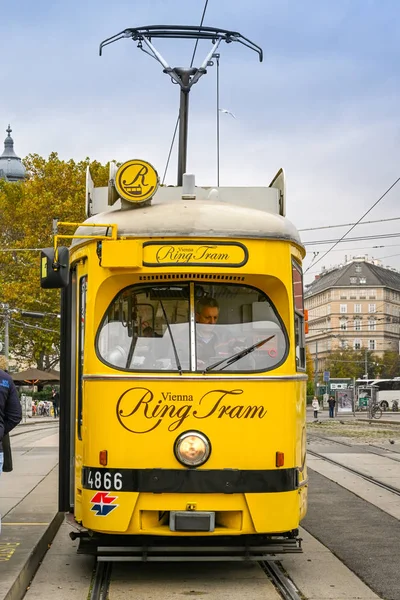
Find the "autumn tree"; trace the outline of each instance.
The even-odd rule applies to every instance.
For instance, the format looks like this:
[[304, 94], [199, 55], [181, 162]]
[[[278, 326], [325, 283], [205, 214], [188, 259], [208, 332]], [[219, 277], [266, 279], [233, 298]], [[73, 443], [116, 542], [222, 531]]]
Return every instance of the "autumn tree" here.
[[314, 367], [315, 369], [314, 362], [312, 356], [308, 347], [306, 345], [306, 372], [308, 377], [307, 386], [307, 395], [313, 395], [314, 393]]
[[[57, 217], [60, 221], [79, 222], [85, 221], [85, 192], [86, 170], [89, 165], [95, 186], [106, 186], [108, 181], [109, 165], [103, 165], [88, 158], [80, 162], [61, 160], [55, 152], [46, 159], [35, 154], [27, 156], [23, 161], [27, 171], [27, 179], [23, 182], [13, 183], [0, 180], [0, 302], [10, 307], [10, 355], [20, 363], [36, 364], [41, 369], [51, 368], [59, 359], [59, 319], [55, 316], [60, 312], [60, 290], [41, 290], [39, 276], [40, 248], [52, 246], [52, 219]], [[29, 311], [47, 313], [43, 319], [33, 320], [21, 315], [21, 311]], [[0, 318], [4, 317], [4, 308]]]
[[380, 367], [378, 377], [384, 379], [391, 379], [396, 377], [400, 377], [400, 357], [399, 353], [392, 351], [386, 351], [383, 353], [383, 357], [380, 363]]
[[368, 374], [368, 378], [374, 378], [378, 376], [381, 365], [381, 360], [370, 351], [360, 350], [356, 350], [348, 348], [333, 350], [326, 360], [325, 367], [330, 373], [330, 378], [363, 378], [365, 374], [365, 367], [367, 364]]

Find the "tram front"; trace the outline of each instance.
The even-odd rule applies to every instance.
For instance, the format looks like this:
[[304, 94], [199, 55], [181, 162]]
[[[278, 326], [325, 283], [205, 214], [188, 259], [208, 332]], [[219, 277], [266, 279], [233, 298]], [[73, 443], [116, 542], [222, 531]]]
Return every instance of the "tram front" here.
[[[126, 207], [92, 216], [77, 229], [70, 253], [69, 282], [63, 293], [63, 327], [62, 388], [64, 437], [61, 464], [61, 509], [73, 511], [83, 544], [89, 540], [105, 545], [101, 535], [119, 534], [118, 552], [122, 536], [139, 536], [147, 546], [150, 538], [194, 546], [214, 545], [226, 557], [247, 546], [247, 556], [259, 557], [269, 551], [299, 551], [298, 526], [306, 510], [307, 479], [305, 462], [306, 448], [305, 431], [306, 385], [301, 263], [304, 252], [295, 228], [282, 214], [282, 203], [264, 202], [269, 210], [247, 207], [246, 192], [219, 191], [219, 200], [201, 199], [209, 192], [197, 187], [196, 198], [182, 199], [180, 189], [168, 189], [167, 196], [154, 197], [153, 204], [130, 209]], [[280, 198], [278, 188], [264, 188], [265, 195]]]

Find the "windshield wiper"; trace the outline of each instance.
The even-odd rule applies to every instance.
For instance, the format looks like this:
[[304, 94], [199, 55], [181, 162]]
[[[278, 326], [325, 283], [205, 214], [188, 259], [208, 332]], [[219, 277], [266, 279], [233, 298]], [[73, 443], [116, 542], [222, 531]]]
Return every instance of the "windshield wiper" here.
[[171, 340], [173, 348], [175, 358], [178, 371], [179, 371], [180, 375], [182, 375], [182, 369], [175, 343], [172, 332], [166, 312], [163, 303], [161, 299], [159, 299], [160, 303], [164, 316], [167, 326], [168, 330]]
[[274, 333], [273, 335], [260, 341], [253, 345], [240, 351], [232, 356], [224, 358], [221, 360], [207, 367], [204, 372], [207, 372], [215, 368], [226, 361], [226, 365], [219, 370], [225, 369], [229, 365], [234, 363], [263, 345], [276, 336]]

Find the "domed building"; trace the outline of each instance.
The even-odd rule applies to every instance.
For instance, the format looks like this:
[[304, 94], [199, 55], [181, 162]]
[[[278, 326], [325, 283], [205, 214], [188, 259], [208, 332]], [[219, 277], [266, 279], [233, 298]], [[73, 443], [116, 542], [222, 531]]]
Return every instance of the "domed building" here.
[[19, 157], [14, 153], [14, 142], [11, 136], [11, 129], [9, 124], [6, 131], [8, 134], [4, 142], [4, 150], [0, 158], [0, 179], [5, 179], [6, 181], [13, 182], [23, 181], [26, 176], [26, 170]]

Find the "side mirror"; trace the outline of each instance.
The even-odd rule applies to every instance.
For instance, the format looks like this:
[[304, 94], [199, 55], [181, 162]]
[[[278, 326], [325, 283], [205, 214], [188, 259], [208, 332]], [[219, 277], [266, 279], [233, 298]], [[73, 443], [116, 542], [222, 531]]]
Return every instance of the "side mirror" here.
[[56, 264], [55, 259], [55, 253], [54, 248], [46, 248], [41, 251], [41, 287], [45, 289], [52, 289], [63, 288], [67, 286], [69, 281], [69, 251], [67, 247], [58, 247], [58, 260]]

